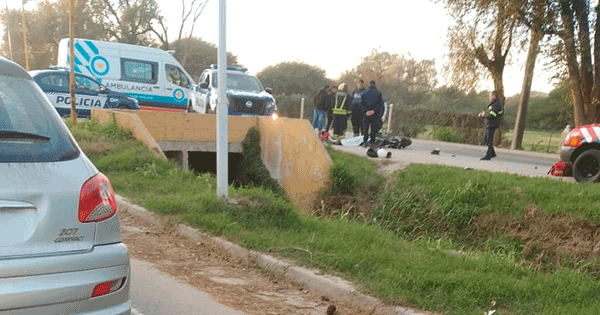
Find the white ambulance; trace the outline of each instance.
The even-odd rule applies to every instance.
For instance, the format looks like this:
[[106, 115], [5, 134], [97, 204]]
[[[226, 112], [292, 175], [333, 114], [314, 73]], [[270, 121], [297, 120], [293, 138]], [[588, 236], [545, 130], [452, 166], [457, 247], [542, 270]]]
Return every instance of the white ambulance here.
[[[176, 59], [169, 52], [156, 48], [111, 42], [82, 39], [76, 38], [74, 42], [74, 71], [94, 78], [110, 89], [130, 95], [138, 100], [140, 109], [176, 111], [197, 111], [204, 113], [204, 108], [198, 108], [199, 102], [199, 96], [195, 91], [195, 82]], [[64, 38], [59, 42], [58, 57], [59, 66], [70, 67], [69, 50], [69, 38]]]

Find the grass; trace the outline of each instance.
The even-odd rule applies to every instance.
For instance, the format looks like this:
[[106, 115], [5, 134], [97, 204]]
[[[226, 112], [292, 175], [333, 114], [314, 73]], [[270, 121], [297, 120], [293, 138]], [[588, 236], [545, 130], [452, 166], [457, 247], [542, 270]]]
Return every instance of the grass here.
[[[560, 143], [560, 132], [549, 132], [525, 130], [523, 135], [522, 146], [523, 150], [529, 151], [549, 153], [557, 153]], [[462, 136], [458, 131], [453, 131], [451, 127], [437, 127], [429, 125], [430, 126], [426, 126], [425, 130], [416, 137], [420, 139], [435, 140], [449, 142], [462, 142]], [[511, 143], [513, 135], [513, 130], [503, 130], [503, 143]]]
[[592, 274], [564, 263], [544, 271], [527, 264], [521, 246], [526, 241], [500, 234], [491, 234], [484, 238], [471, 231], [482, 216], [489, 214], [518, 219], [533, 206], [549, 217], [567, 215], [589, 221], [594, 227], [599, 218], [600, 199], [596, 185], [576, 185], [560, 181], [480, 171], [466, 171], [452, 167], [412, 165], [405, 171], [396, 173], [390, 182], [373, 174], [377, 166], [366, 159], [336, 151], [329, 151], [341, 177], [338, 193], [360, 191], [367, 185], [375, 204], [362, 221], [301, 213], [285, 199], [266, 187], [230, 188], [229, 196], [240, 201], [239, 205], [225, 204], [216, 197], [214, 176], [182, 170], [174, 163], [156, 158], [142, 145], [130, 139], [129, 135], [112, 125], [99, 125], [89, 120], [70, 127], [74, 135], [97, 167], [109, 177], [116, 191], [155, 212], [174, 216], [192, 226], [216, 235], [222, 235], [251, 249], [263, 251], [341, 276], [360, 285], [363, 290], [389, 303], [451, 314], [479, 314], [494, 309], [498, 314], [600, 314], [599, 279]]
[[[557, 153], [560, 143], [561, 132], [554, 133], [550, 132], [534, 131], [524, 131], [522, 143], [523, 150], [540, 152], [549, 153]], [[504, 138], [507, 139], [512, 140], [513, 130], [505, 131]]]

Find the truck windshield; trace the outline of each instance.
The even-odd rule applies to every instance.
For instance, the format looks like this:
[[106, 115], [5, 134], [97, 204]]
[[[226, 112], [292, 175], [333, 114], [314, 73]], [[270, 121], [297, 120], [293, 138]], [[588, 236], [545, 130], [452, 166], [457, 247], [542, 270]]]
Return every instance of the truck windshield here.
[[[262, 86], [256, 77], [243, 74], [227, 73], [227, 89], [239, 91], [259, 93], [263, 90]], [[212, 77], [213, 85], [216, 89], [218, 86], [218, 76], [216, 73]]]

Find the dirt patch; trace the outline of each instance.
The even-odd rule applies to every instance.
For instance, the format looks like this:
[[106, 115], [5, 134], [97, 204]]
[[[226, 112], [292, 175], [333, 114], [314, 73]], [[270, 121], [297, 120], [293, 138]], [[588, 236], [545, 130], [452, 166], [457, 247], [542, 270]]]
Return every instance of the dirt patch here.
[[411, 162], [403, 161], [398, 161], [387, 159], [378, 159], [377, 161], [379, 162], [380, 166], [381, 167], [377, 170], [386, 177], [392, 175], [395, 171], [403, 169], [409, 166]]
[[332, 301], [325, 297], [314, 294], [303, 287], [273, 276], [253, 265], [246, 265], [231, 259], [229, 255], [219, 248], [207, 243], [193, 241], [180, 235], [171, 228], [153, 225], [124, 211], [119, 212], [122, 236], [129, 249], [131, 257], [152, 263], [160, 270], [173, 276], [213, 296], [218, 302], [249, 314], [266, 315], [276, 314], [323, 315], [333, 304], [337, 310], [334, 314], [340, 315], [359, 314], [349, 306]]
[[513, 218], [500, 214], [489, 214], [481, 216], [477, 221], [476, 225], [480, 235], [503, 235], [521, 240], [522, 244], [521, 254], [524, 260], [533, 267], [541, 271], [548, 270], [549, 267], [566, 265], [572, 268], [579, 269], [584, 266], [579, 266], [581, 262], [591, 262], [595, 267], [585, 264], [586, 272], [598, 273], [600, 269], [597, 257], [600, 252], [600, 226], [581, 219], [575, 219], [563, 214], [551, 215], [545, 214], [536, 207], [529, 207], [521, 217]]
[[362, 219], [368, 219], [372, 208], [376, 206], [377, 202], [378, 201], [364, 193], [354, 195], [340, 194], [323, 196], [319, 198], [319, 204], [312, 209], [312, 214], [321, 217], [336, 217], [342, 219], [351, 219], [360, 221]]
[[[359, 220], [368, 218], [373, 208], [377, 206], [378, 201], [376, 196], [378, 187], [361, 187], [354, 195], [346, 194], [324, 195], [317, 198], [317, 202], [313, 208], [312, 213], [317, 216], [324, 217], [337, 217], [347, 219], [354, 219]], [[395, 171], [405, 169], [411, 163], [405, 162], [401, 162], [383, 158], [379, 158], [374, 160], [380, 164], [378, 172], [385, 176], [387, 182], [394, 180], [392, 175]]]

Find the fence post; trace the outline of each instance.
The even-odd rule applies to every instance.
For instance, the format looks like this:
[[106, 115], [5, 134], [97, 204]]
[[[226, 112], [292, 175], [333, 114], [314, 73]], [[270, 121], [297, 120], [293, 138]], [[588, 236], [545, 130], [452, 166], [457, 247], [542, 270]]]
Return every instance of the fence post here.
[[392, 114], [393, 104], [390, 104], [389, 107], [389, 111], [387, 127], [386, 133], [389, 134], [390, 134], [392, 118]]
[[304, 113], [305, 98], [303, 97], [302, 96], [301, 103], [301, 108], [300, 115], [300, 119], [303, 119]]

